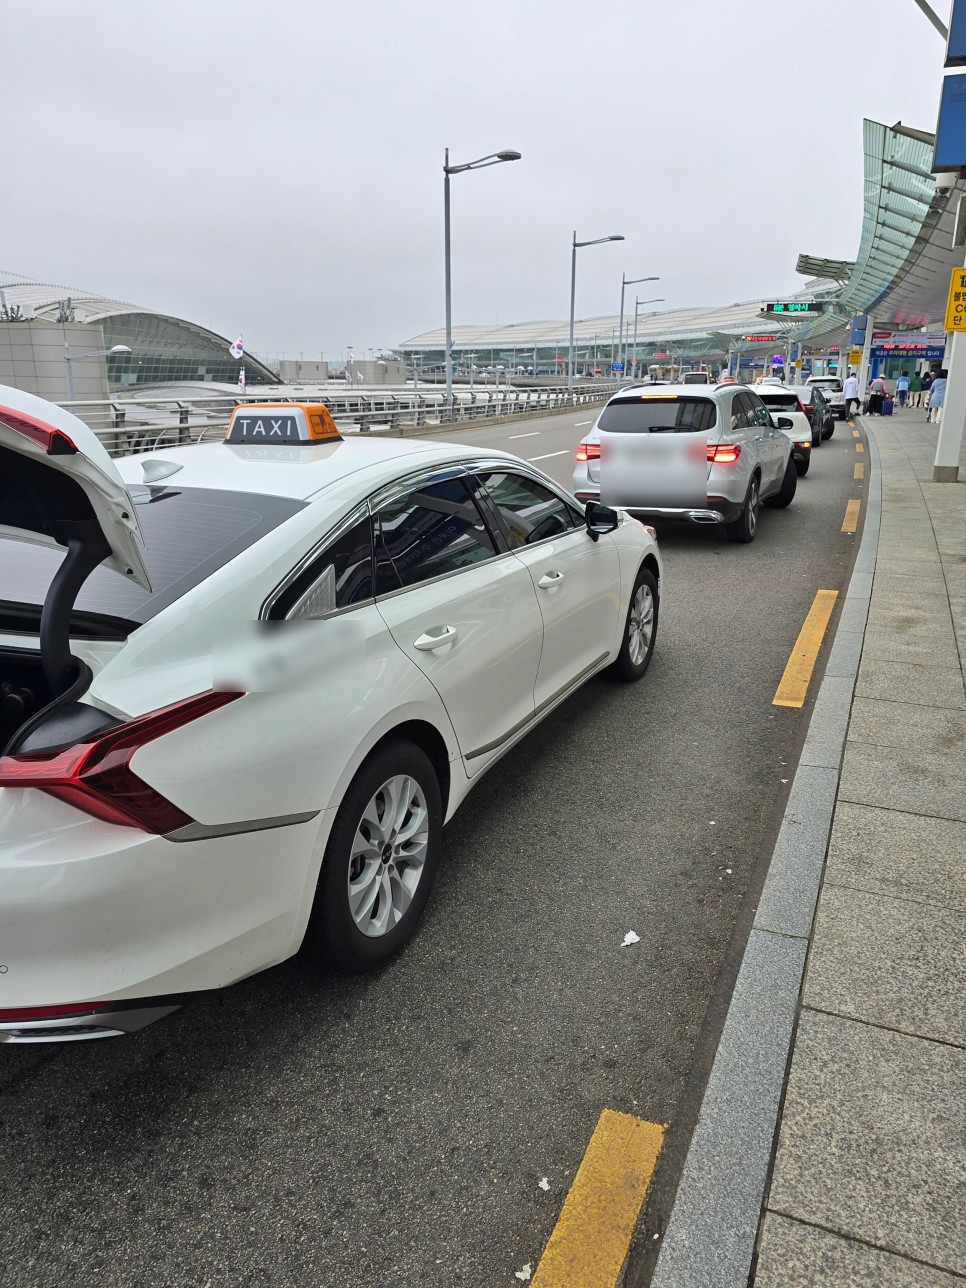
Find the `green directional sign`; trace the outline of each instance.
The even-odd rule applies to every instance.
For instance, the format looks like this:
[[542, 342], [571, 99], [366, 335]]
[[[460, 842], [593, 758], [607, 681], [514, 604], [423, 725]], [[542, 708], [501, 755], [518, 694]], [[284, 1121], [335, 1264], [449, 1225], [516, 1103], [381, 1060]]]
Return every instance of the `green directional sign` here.
[[794, 315], [801, 316], [811, 316], [820, 314], [824, 312], [824, 303], [820, 301], [805, 301], [796, 300], [792, 301], [782, 301], [765, 303], [765, 314], [790, 316]]

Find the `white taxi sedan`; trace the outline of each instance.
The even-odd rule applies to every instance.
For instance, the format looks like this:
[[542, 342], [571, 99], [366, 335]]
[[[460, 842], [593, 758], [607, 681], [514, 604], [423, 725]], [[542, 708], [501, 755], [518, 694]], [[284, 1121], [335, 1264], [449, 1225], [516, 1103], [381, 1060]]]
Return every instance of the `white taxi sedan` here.
[[338, 969], [363, 970], [385, 962], [411, 935], [427, 901], [440, 853], [442, 828], [483, 773], [591, 676], [606, 669], [625, 681], [642, 677], [654, 649], [662, 568], [652, 530], [597, 503], [582, 508], [543, 473], [507, 454], [427, 441], [340, 438], [323, 407], [238, 408], [226, 440], [112, 461], [89, 428], [64, 410], [15, 389], [0, 389], [0, 1041], [59, 1041], [127, 1033], [171, 1011], [192, 993], [224, 986], [294, 955], [303, 943]]

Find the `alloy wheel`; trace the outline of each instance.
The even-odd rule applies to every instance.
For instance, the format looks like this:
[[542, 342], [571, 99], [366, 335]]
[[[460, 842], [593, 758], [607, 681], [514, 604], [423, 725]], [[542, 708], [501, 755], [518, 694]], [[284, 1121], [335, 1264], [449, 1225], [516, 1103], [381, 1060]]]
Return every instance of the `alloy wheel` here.
[[374, 794], [362, 814], [353, 841], [348, 871], [348, 901], [353, 921], [360, 932], [369, 937], [384, 936], [397, 925], [408, 909], [421, 879], [427, 857], [429, 837], [429, 812], [424, 792], [416, 779], [408, 775], [396, 775], [383, 784]]
[[654, 626], [654, 599], [649, 585], [642, 584], [637, 589], [633, 599], [628, 620], [628, 649], [631, 660], [638, 667], [646, 656], [650, 644]]

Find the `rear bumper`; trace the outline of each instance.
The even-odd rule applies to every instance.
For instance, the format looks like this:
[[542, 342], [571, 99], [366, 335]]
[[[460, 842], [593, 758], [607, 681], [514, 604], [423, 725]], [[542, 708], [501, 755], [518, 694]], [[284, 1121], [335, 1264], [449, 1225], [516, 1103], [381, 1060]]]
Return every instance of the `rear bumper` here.
[[179, 1000], [157, 999], [144, 999], [136, 1003], [97, 1003], [57, 1008], [58, 1013], [45, 1013], [43, 1008], [25, 1008], [20, 1012], [0, 1012], [0, 1044], [29, 1044], [69, 1042], [121, 1036], [134, 1032], [174, 1012], [181, 1004]]
[[[706, 526], [733, 522], [740, 515], [744, 503], [736, 503], [725, 498], [709, 496], [706, 508], [656, 507], [644, 509], [627, 509], [626, 512], [639, 519], [652, 519], [665, 522], [676, 522]], [[599, 500], [599, 492], [592, 492], [586, 489], [575, 491], [576, 498], [581, 501]]]

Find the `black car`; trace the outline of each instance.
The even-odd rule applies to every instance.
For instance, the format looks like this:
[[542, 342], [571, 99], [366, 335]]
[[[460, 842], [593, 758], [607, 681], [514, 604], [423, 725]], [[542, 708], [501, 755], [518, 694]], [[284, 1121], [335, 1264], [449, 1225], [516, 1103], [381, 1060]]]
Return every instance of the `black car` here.
[[789, 392], [793, 392], [802, 404], [802, 408], [809, 419], [813, 429], [813, 447], [819, 447], [822, 441], [832, 438], [835, 427], [835, 414], [827, 394], [819, 386], [791, 386]]

